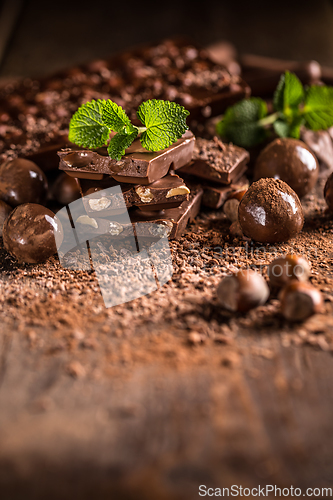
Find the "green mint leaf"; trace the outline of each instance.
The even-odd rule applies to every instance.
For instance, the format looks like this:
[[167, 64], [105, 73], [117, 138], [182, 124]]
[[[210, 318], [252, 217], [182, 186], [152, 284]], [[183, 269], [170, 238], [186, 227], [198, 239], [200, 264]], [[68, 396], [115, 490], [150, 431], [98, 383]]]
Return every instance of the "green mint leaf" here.
[[140, 105], [137, 112], [137, 116], [147, 129], [142, 132], [140, 139], [143, 147], [150, 151], [157, 151], [165, 149], [175, 142], [183, 135], [188, 128], [186, 121], [186, 117], [190, 114], [184, 107], [174, 102], [159, 100], [147, 100]]
[[216, 130], [219, 135], [239, 146], [247, 148], [254, 146], [264, 140], [267, 135], [265, 128], [260, 124], [260, 120], [267, 116], [267, 107], [265, 101], [259, 98], [251, 98], [239, 102], [227, 109], [223, 119], [217, 124]]
[[305, 102], [303, 113], [305, 120], [305, 125], [312, 130], [325, 130], [333, 125], [333, 87], [323, 86], [312, 86], [306, 91]]
[[130, 133], [122, 132], [117, 133], [110, 141], [108, 147], [108, 153], [111, 158], [119, 161], [125, 153], [125, 151], [132, 143], [136, 138], [138, 134], [138, 130], [133, 127], [133, 129]]
[[98, 148], [104, 146], [108, 139], [110, 130], [105, 124], [102, 117], [103, 111], [106, 101], [104, 100], [93, 100], [84, 104], [76, 111], [71, 119], [69, 126], [69, 133], [68, 137], [70, 142], [88, 148]]
[[118, 105], [114, 102], [110, 100], [107, 100], [103, 109], [102, 118], [105, 125], [109, 127], [109, 129], [116, 132], [120, 132], [126, 127], [131, 125], [130, 119], [122, 108], [122, 107]]
[[286, 116], [290, 116], [295, 114], [295, 110], [304, 99], [304, 91], [303, 86], [301, 82], [295, 74], [288, 71], [286, 71], [281, 77], [276, 90], [274, 94], [273, 103], [275, 110], [283, 112]]
[[282, 119], [277, 119], [273, 124], [274, 130], [278, 136], [284, 138], [289, 136], [290, 130], [290, 126], [287, 122]]

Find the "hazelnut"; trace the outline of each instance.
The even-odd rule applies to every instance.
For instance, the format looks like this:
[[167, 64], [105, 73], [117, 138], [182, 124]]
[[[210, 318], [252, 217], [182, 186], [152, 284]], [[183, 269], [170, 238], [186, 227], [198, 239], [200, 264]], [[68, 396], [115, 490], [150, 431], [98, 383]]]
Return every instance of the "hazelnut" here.
[[89, 199], [89, 205], [92, 211], [101, 211], [107, 209], [111, 204], [111, 200], [105, 197], [100, 197], [102, 198], [93, 198]]
[[295, 281], [291, 281], [281, 292], [279, 297], [281, 302], [281, 312], [285, 319], [296, 322], [303, 321], [313, 315], [322, 312], [323, 304], [322, 296], [320, 291], [307, 282]]
[[283, 257], [280, 257], [272, 261], [269, 265], [267, 270], [268, 276], [270, 280], [270, 284], [275, 287], [282, 287], [286, 285], [293, 280], [303, 281], [303, 282], [307, 281], [311, 273], [310, 265], [308, 261], [300, 256], [290, 254]]
[[223, 206], [223, 211], [227, 218], [232, 222], [238, 221], [238, 209], [240, 202], [245, 194], [248, 188], [243, 186], [243, 187], [234, 191], [229, 194]]
[[217, 293], [218, 299], [224, 308], [234, 312], [247, 312], [249, 310], [265, 303], [269, 296], [269, 288], [264, 278], [258, 273], [252, 270], [239, 270], [236, 274], [223, 278], [217, 289]]

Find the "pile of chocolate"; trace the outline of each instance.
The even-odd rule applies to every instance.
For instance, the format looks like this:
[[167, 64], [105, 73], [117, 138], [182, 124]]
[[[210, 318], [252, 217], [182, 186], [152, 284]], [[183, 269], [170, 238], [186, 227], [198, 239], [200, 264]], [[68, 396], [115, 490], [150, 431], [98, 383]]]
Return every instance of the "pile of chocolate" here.
[[[223, 44], [204, 50], [182, 40], [168, 40], [161, 43], [126, 52], [109, 60], [95, 61], [40, 80], [26, 79], [0, 86], [0, 229], [5, 247], [19, 262], [34, 263], [43, 262], [55, 252], [67, 234], [61, 223], [61, 209], [79, 199], [82, 208], [71, 222], [73, 227], [83, 226], [90, 238], [103, 233], [124, 236], [129, 226], [141, 224], [147, 228], [147, 237], [167, 236], [170, 240], [180, 238], [184, 233], [188, 222], [198, 214], [201, 205], [214, 210], [222, 208], [231, 224], [230, 231], [234, 236], [263, 243], [278, 243], [294, 237], [302, 229], [304, 218], [300, 201], [316, 184], [320, 170], [327, 173], [333, 169], [333, 131], [302, 131], [302, 141], [291, 139], [275, 139], [262, 150], [257, 148], [249, 152], [232, 144], [228, 144], [215, 137], [215, 117], [222, 114], [228, 106], [250, 95], [250, 88], [239, 75], [241, 71], [251, 82], [254, 92], [264, 96], [271, 95], [284, 69], [295, 71], [304, 83], [320, 83], [322, 76], [318, 63], [300, 64], [249, 57], [237, 62], [229, 45]], [[165, 150], [153, 153], [143, 149], [138, 139], [127, 149], [124, 157], [119, 161], [109, 158], [106, 148], [87, 150], [69, 143], [67, 135], [70, 118], [80, 105], [93, 99], [110, 99], [122, 106], [136, 125], [135, 111], [143, 101], [154, 98], [171, 100], [181, 104], [190, 111], [189, 123], [190, 129], [175, 143]], [[333, 176], [326, 185], [325, 195], [329, 208], [333, 209]], [[130, 216], [126, 222], [120, 222], [115, 218], [125, 212]], [[121, 193], [122, 207], [112, 189], [118, 187]], [[254, 181], [249, 188], [249, 178]]]

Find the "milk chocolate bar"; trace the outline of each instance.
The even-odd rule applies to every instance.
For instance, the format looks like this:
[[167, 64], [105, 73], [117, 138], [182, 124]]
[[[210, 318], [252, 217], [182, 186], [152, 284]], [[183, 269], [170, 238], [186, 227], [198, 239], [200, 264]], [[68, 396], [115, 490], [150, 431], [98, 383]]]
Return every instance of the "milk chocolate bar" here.
[[191, 162], [180, 169], [181, 173], [189, 174], [221, 184], [229, 184], [234, 180], [238, 178], [244, 170], [249, 160], [249, 153], [244, 149], [234, 145], [224, 143], [218, 139], [210, 140], [198, 138], [194, 149], [193, 158]]
[[123, 198], [118, 200], [118, 197], [111, 193], [108, 189], [119, 184], [109, 176], [101, 181], [96, 181], [81, 179], [77, 179], [83, 199], [84, 207], [88, 215], [102, 217], [111, 215], [120, 210], [136, 206], [144, 210], [159, 210], [175, 208], [182, 204], [188, 197], [190, 190], [179, 176], [174, 174], [170, 174], [146, 186], [139, 185], [123, 184], [120, 185]]
[[189, 221], [194, 220], [200, 209], [201, 200], [203, 192], [201, 186], [193, 186], [188, 200], [184, 201], [179, 207], [160, 211], [143, 211], [139, 209], [132, 209], [129, 213], [131, 224], [121, 222], [121, 216], [112, 221], [112, 215], [107, 218], [95, 217], [91, 217], [87, 215], [81, 215], [73, 221], [77, 230], [80, 231], [80, 226], [85, 228], [83, 230], [86, 237], [92, 238], [96, 236], [109, 233], [113, 236], [118, 236], [125, 237], [131, 234], [132, 228], [132, 224], [138, 237], [148, 238], [166, 236], [170, 239], [179, 239], [184, 232]]
[[250, 89], [239, 76], [230, 74], [225, 66], [212, 62], [206, 52], [186, 41], [167, 41], [127, 52], [107, 60], [97, 61], [60, 72], [48, 78], [36, 79], [25, 78], [15, 82], [9, 82], [0, 88], [0, 161], [12, 157], [31, 154], [66, 137], [69, 122], [72, 115], [82, 103], [94, 99], [110, 99], [121, 105], [135, 122], [136, 111], [141, 102], [153, 98], [171, 100], [182, 104], [190, 111], [189, 124], [194, 120], [203, 122], [207, 117], [222, 113], [228, 106], [249, 95]]
[[80, 149], [66, 149], [58, 152], [60, 159], [59, 169], [66, 171], [68, 175], [78, 178], [96, 180], [102, 180], [104, 175], [110, 176], [118, 182], [145, 185], [149, 184], [165, 176], [168, 172], [170, 168], [177, 170], [191, 160], [195, 141], [193, 134], [188, 130], [178, 141], [166, 149], [158, 152], [149, 152], [143, 148], [138, 138], [131, 146], [127, 149], [124, 157], [119, 161], [111, 159], [108, 155], [106, 148], [97, 151], [93, 151]]

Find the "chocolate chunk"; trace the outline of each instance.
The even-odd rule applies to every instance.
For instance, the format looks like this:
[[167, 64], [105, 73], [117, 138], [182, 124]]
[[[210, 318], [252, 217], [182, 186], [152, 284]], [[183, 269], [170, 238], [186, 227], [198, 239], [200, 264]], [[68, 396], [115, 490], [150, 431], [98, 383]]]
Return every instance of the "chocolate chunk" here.
[[37, 165], [31, 161], [22, 158], [18, 158], [11, 161], [7, 161], [0, 165], [0, 198], [13, 207], [15, 207], [21, 204], [32, 202], [41, 203], [45, 200], [48, 186], [47, 180], [45, 175]]
[[60, 244], [63, 237], [63, 233], [61, 225], [55, 214], [48, 209], [40, 205], [31, 203], [26, 203], [15, 208], [5, 222], [3, 230], [3, 242], [6, 249], [19, 263], [37, 263], [44, 262], [57, 251], [56, 240]]
[[[92, 237], [109, 232], [113, 235], [124, 237], [128, 236], [132, 230], [132, 224], [135, 224], [135, 230], [138, 236], [148, 238], [166, 236], [170, 239], [178, 239], [184, 232], [188, 222], [193, 220], [199, 212], [203, 190], [199, 186], [191, 187], [191, 192], [189, 196], [189, 200], [184, 201], [179, 207], [160, 211], [145, 211], [138, 209], [134, 209], [129, 212], [131, 223], [122, 222], [121, 216], [114, 218], [111, 216], [107, 218], [84, 216], [81, 215], [74, 220], [75, 227], [78, 228], [78, 225], [84, 226], [84, 234]], [[153, 224], [146, 224], [149, 222]]]
[[117, 197], [108, 191], [108, 188], [118, 185], [117, 181], [109, 177], [99, 181], [77, 179], [83, 199], [83, 203], [87, 214], [92, 216], [96, 215], [103, 216], [111, 215], [118, 209], [130, 208], [134, 205], [143, 209], [156, 210], [168, 209], [177, 207], [188, 198], [189, 189], [178, 175], [170, 174], [146, 186], [139, 185], [121, 184], [121, 188], [125, 203], [125, 208], [122, 202], [117, 204]]
[[249, 237], [256, 241], [264, 243], [273, 243], [286, 241], [296, 236], [301, 230], [303, 226], [304, 219], [302, 207], [297, 194], [283, 181], [270, 178], [265, 178], [253, 183], [249, 188], [239, 205], [239, 221], [244, 235]]
[[72, 150], [67, 149], [59, 152], [60, 162], [59, 168], [66, 171], [68, 174], [78, 178], [101, 180], [105, 174], [110, 176], [118, 182], [145, 185], [149, 184], [165, 176], [168, 172], [170, 168], [177, 170], [191, 160], [195, 141], [193, 134], [189, 130], [179, 140], [168, 148], [158, 152], [148, 152], [142, 146], [138, 139], [127, 149], [126, 154], [120, 161], [111, 159], [107, 154], [105, 149], [104, 154], [100, 154], [104, 151]]
[[238, 178], [244, 171], [245, 167], [249, 160], [249, 153], [244, 149], [234, 145], [224, 143], [218, 139], [210, 140], [198, 138], [194, 147], [193, 158], [192, 162], [180, 169], [181, 173], [185, 172], [194, 176], [216, 182], [220, 184], [230, 184], [233, 180]]
[[235, 184], [234, 182], [229, 185], [224, 186], [224, 185], [219, 186], [203, 183], [202, 187], [204, 191], [202, 201], [202, 205], [213, 209], [217, 209], [221, 207], [228, 198], [234, 193], [238, 191], [243, 189], [247, 189], [248, 185], [248, 181], [245, 177], [241, 177]]
[[287, 183], [296, 193], [300, 197], [305, 196], [315, 185], [318, 179], [319, 167], [317, 159], [311, 150], [306, 146], [304, 142], [290, 138], [278, 138], [265, 147], [256, 160], [254, 172], [254, 180], [271, 177], [275, 179], [280, 179]]

